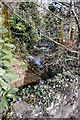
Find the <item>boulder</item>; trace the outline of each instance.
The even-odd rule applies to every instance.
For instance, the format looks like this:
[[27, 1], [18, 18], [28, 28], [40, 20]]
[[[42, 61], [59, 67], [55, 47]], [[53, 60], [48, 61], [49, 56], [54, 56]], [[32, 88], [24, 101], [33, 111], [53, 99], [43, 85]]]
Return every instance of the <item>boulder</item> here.
[[[11, 70], [12, 71], [17, 74], [17, 79], [15, 79], [11, 81], [12, 87], [12, 88], [16, 87], [20, 87], [25, 85], [32, 84], [34, 82], [36, 82], [40, 80], [39, 71], [40, 73], [40, 68], [38, 68], [39, 67], [35, 64], [32, 64], [28, 63], [27, 68], [23, 69], [22, 69], [21, 65], [18, 60], [19, 59], [15, 59], [14, 63], [12, 63], [13, 67]], [[40, 63], [39, 66], [40, 67]]]
[[42, 109], [39, 107], [33, 107], [29, 105], [24, 101], [17, 101], [17, 102], [13, 104], [13, 110], [15, 114], [15, 116], [13, 117], [24, 118], [22, 117], [27, 118], [35, 118], [39, 117], [39, 118], [43, 117], [42, 113]]

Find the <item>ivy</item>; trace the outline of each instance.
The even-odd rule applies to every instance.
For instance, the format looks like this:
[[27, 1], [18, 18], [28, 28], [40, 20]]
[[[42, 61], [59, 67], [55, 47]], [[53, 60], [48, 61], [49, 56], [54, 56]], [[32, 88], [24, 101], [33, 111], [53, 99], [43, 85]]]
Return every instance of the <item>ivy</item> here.
[[10, 99], [11, 99], [15, 100], [19, 97], [14, 94], [17, 92], [18, 92], [18, 88], [13, 88], [12, 90], [11, 81], [12, 79], [16, 79], [17, 77], [17, 75], [8, 69], [12, 68], [12, 67], [11, 63], [10, 63], [12, 59], [14, 59], [13, 55], [12, 50], [16, 50], [14, 49], [16, 48], [14, 44], [9, 44], [9, 42], [8, 43], [5, 41], [9, 41], [9, 39], [10, 38], [6, 37], [7, 31], [9, 30], [5, 29], [4, 28], [3, 23], [4, 19], [2, 17], [2, 21], [0, 17], [0, 23], [1, 21], [0, 25], [0, 36], [2, 36], [0, 39], [0, 104], [7, 109], [9, 108], [9, 103]]

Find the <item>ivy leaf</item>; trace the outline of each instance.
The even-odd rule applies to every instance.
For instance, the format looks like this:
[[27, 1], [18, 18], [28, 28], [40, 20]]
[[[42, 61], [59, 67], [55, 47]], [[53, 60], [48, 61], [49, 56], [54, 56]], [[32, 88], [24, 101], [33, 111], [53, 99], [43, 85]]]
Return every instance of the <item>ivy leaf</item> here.
[[6, 55], [1, 58], [3, 59], [10, 59], [11, 62], [13, 58], [14, 59], [15, 58], [11, 56], [13, 55]]
[[0, 57], [2, 57], [2, 53], [0, 53]]
[[17, 76], [14, 72], [10, 71], [7, 73], [5, 73], [4, 77], [5, 76], [11, 80], [17, 79]]
[[0, 98], [3, 94], [3, 90], [0, 90]]
[[7, 97], [12, 98], [13, 98], [14, 101], [18, 99], [19, 99], [19, 97], [13, 94], [9, 94], [11, 93], [7, 94]]
[[9, 41], [9, 39], [10, 38], [6, 37], [5, 36], [4, 41]]
[[1, 78], [0, 79], [0, 83], [2, 87], [2, 88], [6, 90], [11, 88], [11, 84], [10, 83], [5, 81]]
[[5, 43], [4, 42], [1, 38], [0, 41], [1, 43]]
[[0, 66], [2, 64], [2, 60], [0, 60]]
[[1, 98], [1, 102], [2, 106], [4, 106], [7, 110], [8, 108], [8, 103], [6, 99], [6, 97], [2, 96]]
[[2, 53], [9, 54], [13, 54], [11, 52], [5, 49], [1, 50], [4, 52]]
[[2, 79], [3, 79], [8, 82], [11, 82], [11, 80], [7, 77], [4, 75], [2, 75]]
[[6, 43], [4, 45], [11, 48], [16, 48], [15, 45]]
[[13, 67], [10, 62], [6, 61], [2, 61], [3, 65], [9, 68], [12, 68]]
[[6, 71], [4, 69], [0, 68], [0, 76], [6, 73]]
[[9, 31], [6, 29], [0, 29], [0, 33], [3, 34]]
[[[1, 25], [4, 23], [5, 20], [2, 17], [0, 17], [0, 22], [2, 22], [0, 23]], [[2, 23], [2, 24], [1, 23]]]
[[12, 89], [7, 93], [11, 94], [9, 93], [15, 93], [19, 91], [19, 89], [18, 88], [14, 88]]

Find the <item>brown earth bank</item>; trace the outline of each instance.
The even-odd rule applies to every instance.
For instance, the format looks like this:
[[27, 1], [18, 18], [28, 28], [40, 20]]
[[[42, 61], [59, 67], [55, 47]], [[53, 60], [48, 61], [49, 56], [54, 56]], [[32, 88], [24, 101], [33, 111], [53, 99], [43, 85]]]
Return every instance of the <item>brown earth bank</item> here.
[[[10, 70], [17, 74], [17, 79], [13, 80], [12, 79], [11, 85], [12, 83], [12, 88], [17, 87], [25, 86], [26, 85], [36, 82], [40, 80], [40, 78], [36, 71], [35, 69], [35, 71], [31, 69], [30, 68], [29, 64], [28, 67], [24, 68], [22, 68], [22, 60], [18, 60], [16, 57], [13, 63], [12, 62], [13, 68], [11, 69]], [[26, 62], [26, 64], [27, 64], [27, 63]]]

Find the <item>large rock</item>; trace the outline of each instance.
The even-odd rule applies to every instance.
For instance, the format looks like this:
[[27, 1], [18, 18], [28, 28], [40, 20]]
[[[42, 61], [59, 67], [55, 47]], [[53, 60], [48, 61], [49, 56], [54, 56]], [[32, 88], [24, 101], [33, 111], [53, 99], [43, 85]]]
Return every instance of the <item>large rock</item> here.
[[20, 87], [25, 85], [32, 84], [34, 82], [36, 82], [40, 80], [39, 72], [40, 70], [37, 66], [36, 68], [34, 64], [32, 67], [32, 64], [28, 64], [27, 68], [23, 69], [22, 70], [21, 64], [16, 58], [13, 64], [12, 62], [13, 68], [10, 70], [16, 73], [17, 75], [17, 79], [13, 80], [12, 79], [11, 85], [12, 83], [12, 88], [16, 87]]
[[20, 117], [24, 118], [22, 117], [27, 118], [33, 118], [42, 117], [42, 109], [38, 107], [31, 108], [26, 102], [22, 101], [18, 101], [13, 105], [13, 109], [16, 115], [15, 117], [22, 118]]
[[19, 87], [24, 86], [30, 84], [36, 83], [37, 82], [41, 79], [45, 80], [52, 77], [53, 75], [53, 74], [50, 69], [45, 66], [43, 68], [43, 65], [40, 60], [37, 59], [32, 56], [28, 56], [30, 57], [26, 59], [28, 59], [27, 62], [27, 68], [23, 69], [22, 70], [21, 63], [17, 60], [19, 59], [15, 59], [15, 61], [13, 64], [12, 62], [13, 68], [10, 70], [16, 73], [18, 77], [16, 78], [18, 79], [12, 80], [11, 84], [12, 82], [12, 87], [14, 88], [15, 87]]
[[22, 101], [17, 101], [15, 104], [14, 102], [13, 109], [17, 117], [19, 117], [23, 116], [26, 112], [28, 118], [28, 115], [30, 118], [31, 114], [30, 116], [30, 111], [31, 113], [30, 108], [26, 102]]
[[[80, 106], [79, 108], [80, 104], [80, 103], [78, 95], [78, 88], [75, 86], [77, 85], [75, 82], [75, 85], [73, 85], [73, 82], [70, 87], [66, 88], [65, 92], [62, 94], [58, 95], [56, 99], [55, 104], [52, 102], [51, 107], [47, 108], [47, 111], [49, 115], [55, 118], [71, 118], [72, 117], [79, 118], [80, 114], [79, 116], [80, 110]], [[74, 86], [74, 90], [73, 91], [73, 86]]]

